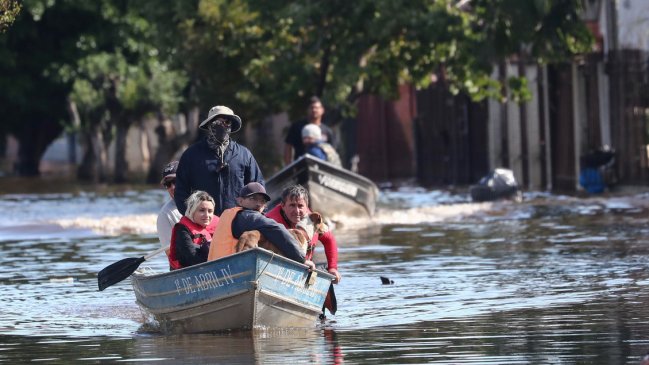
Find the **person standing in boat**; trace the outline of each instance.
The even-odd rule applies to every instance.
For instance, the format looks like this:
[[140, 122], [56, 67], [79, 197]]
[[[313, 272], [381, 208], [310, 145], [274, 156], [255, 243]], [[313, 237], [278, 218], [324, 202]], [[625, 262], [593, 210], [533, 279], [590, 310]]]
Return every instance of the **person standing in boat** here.
[[301, 132], [303, 145], [305, 149], [305, 153], [309, 154], [340, 167], [342, 166], [340, 158], [335, 149], [328, 143], [322, 141], [322, 137], [321, 128], [314, 124], [306, 124]]
[[[288, 228], [296, 228], [297, 224], [304, 220], [311, 212], [309, 205], [308, 191], [302, 186], [300, 184], [289, 186], [282, 191], [280, 204], [276, 206], [265, 215]], [[311, 238], [307, 252], [306, 259], [312, 260], [316, 244], [319, 240], [324, 248], [327, 261], [326, 271], [334, 276], [326, 299], [322, 311], [321, 318], [325, 318], [325, 307], [334, 315], [337, 310], [337, 305], [333, 285], [340, 283], [341, 277], [337, 265], [338, 253], [338, 249], [336, 240], [333, 234], [329, 231], [322, 233], [317, 233]]]
[[235, 253], [238, 240], [244, 232], [255, 230], [259, 231], [265, 238], [281, 251], [288, 258], [314, 268], [313, 263], [305, 258], [304, 254], [300, 251], [299, 244], [286, 228], [274, 220], [266, 217], [262, 213], [266, 207], [267, 203], [271, 200], [263, 185], [253, 181], [242, 188], [237, 198], [238, 206], [224, 211], [219, 220], [214, 232], [214, 242], [209, 249], [208, 261], [215, 260]]
[[311, 97], [307, 111], [307, 118], [293, 123], [289, 128], [285, 139], [284, 162], [286, 166], [294, 160], [304, 155], [305, 151], [302, 139], [302, 130], [306, 124], [314, 124], [321, 128], [322, 141], [330, 144], [335, 148], [337, 145], [337, 141], [331, 128], [323, 123], [323, 118], [325, 109], [321, 101], [317, 96]]
[[212, 222], [218, 221], [218, 217], [214, 217], [214, 199], [206, 192], [198, 190], [191, 194], [186, 202], [187, 208], [185, 214], [175, 226], [172, 231], [170, 243], [169, 261], [171, 270], [175, 270], [202, 263], [207, 261], [212, 236], [208, 228]]
[[230, 139], [230, 134], [239, 131], [242, 125], [241, 118], [234, 114], [233, 110], [225, 106], [214, 106], [209, 110], [208, 117], [198, 126], [207, 132], [207, 137], [189, 147], [181, 156], [176, 175], [175, 200], [178, 210], [182, 213], [186, 211], [185, 201], [193, 191], [200, 190], [205, 191], [213, 197], [215, 202], [214, 212], [218, 217], [226, 209], [236, 206], [236, 198], [239, 191], [244, 185], [250, 182], [258, 182], [263, 185], [264, 181], [262, 173], [252, 153], [245, 147]]
[[[165, 187], [170, 197], [170, 199], [164, 204], [159, 213], [157, 219], [157, 231], [160, 243], [162, 247], [169, 247], [171, 240], [171, 233], [175, 224], [179, 222], [182, 217], [177, 208], [174, 200], [176, 173], [178, 161], [172, 161], [165, 166], [162, 173], [161, 185]], [[169, 248], [164, 252], [169, 256]]]

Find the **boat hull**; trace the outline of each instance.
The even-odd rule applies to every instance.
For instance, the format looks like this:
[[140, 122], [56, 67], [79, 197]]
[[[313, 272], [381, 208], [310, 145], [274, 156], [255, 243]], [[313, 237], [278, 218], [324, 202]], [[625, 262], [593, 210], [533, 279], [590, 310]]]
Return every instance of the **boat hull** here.
[[269, 179], [266, 184], [266, 190], [273, 199], [269, 204], [270, 208], [279, 203], [283, 189], [291, 185], [300, 184], [309, 190], [310, 208], [326, 216], [331, 216], [343, 213], [347, 215], [372, 217], [374, 214], [379, 191], [376, 185], [367, 178], [309, 155], [305, 155], [283, 169]]
[[161, 331], [169, 333], [195, 333], [234, 329], [249, 329], [261, 327], [313, 327], [321, 309], [333, 276], [323, 272], [316, 272], [314, 280], [309, 283], [309, 272], [305, 266], [260, 248], [256, 248], [217, 260], [166, 273], [148, 276], [134, 273], [132, 280], [137, 302], [144, 309], [153, 315], [160, 324]]

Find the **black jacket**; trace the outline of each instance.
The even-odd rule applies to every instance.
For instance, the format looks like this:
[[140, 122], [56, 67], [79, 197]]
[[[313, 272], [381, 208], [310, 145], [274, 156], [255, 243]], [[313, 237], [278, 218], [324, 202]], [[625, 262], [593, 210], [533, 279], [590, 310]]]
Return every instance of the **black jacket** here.
[[199, 264], [207, 261], [210, 246], [210, 242], [205, 241], [199, 246], [195, 244], [193, 239], [194, 237], [187, 227], [179, 223], [177, 223], [175, 239], [176, 256], [182, 267], [187, 267]]
[[305, 257], [300, 251], [298, 242], [289, 232], [286, 227], [272, 219], [265, 216], [257, 211], [243, 208], [232, 221], [232, 233], [235, 238], [239, 238], [243, 233], [248, 231], [257, 230], [269, 241], [285, 254], [286, 257], [301, 263], [305, 262]]
[[241, 188], [250, 182], [255, 181], [265, 185], [262, 173], [252, 153], [245, 147], [231, 140], [224, 154], [224, 165], [217, 157], [214, 151], [210, 149], [205, 138], [190, 146], [181, 156], [176, 174], [176, 182], [174, 199], [179, 212], [183, 215], [186, 209], [185, 201], [195, 190], [207, 191], [215, 200], [215, 207], [214, 214], [220, 216], [223, 210], [236, 206], [236, 198]]

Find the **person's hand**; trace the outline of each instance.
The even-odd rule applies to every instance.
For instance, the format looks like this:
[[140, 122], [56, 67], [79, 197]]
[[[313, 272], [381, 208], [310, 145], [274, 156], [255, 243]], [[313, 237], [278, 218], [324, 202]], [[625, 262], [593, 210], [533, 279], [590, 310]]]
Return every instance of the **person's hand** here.
[[335, 276], [335, 277], [332, 281], [332, 283], [337, 284], [340, 282], [341, 278], [341, 276], [337, 269], [333, 268], [329, 269], [328, 270], [328, 271], [330, 274]]
[[316, 270], [316, 267], [313, 261], [309, 260], [305, 260], [304, 264], [308, 266], [310, 272]]

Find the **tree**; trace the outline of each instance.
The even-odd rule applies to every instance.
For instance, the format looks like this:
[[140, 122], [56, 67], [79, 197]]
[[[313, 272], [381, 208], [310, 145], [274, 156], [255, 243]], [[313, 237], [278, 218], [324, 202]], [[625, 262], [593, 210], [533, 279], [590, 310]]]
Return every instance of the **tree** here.
[[23, 2], [23, 10], [17, 17], [12, 27], [0, 36], [0, 113], [2, 120], [0, 124], [0, 138], [12, 133], [19, 140], [19, 149], [16, 170], [20, 175], [37, 175], [40, 158], [47, 147], [62, 131], [62, 121], [68, 118], [66, 98], [71, 86], [70, 82], [64, 82], [58, 77], [57, 70], [76, 61], [82, 51], [76, 46], [84, 32], [101, 29], [102, 23], [96, 15], [95, 4], [91, 2], [77, 2], [70, 0], [47, 1], [34, 0]]
[[8, 28], [14, 21], [16, 17], [19, 13], [21, 9], [21, 6], [19, 2], [14, 0], [0, 0], [0, 33], [5, 32]]
[[191, 91], [190, 102], [205, 110], [214, 103], [233, 104], [245, 111], [247, 121], [255, 121], [275, 112], [288, 111], [292, 118], [302, 115], [308, 98], [313, 94], [322, 97], [337, 119], [353, 114], [355, 102], [361, 94], [372, 94], [390, 98], [397, 98], [399, 84], [410, 83], [421, 89], [428, 86], [435, 72], [446, 79], [454, 93], [465, 92], [477, 101], [487, 97], [501, 98], [501, 89], [506, 82], [517, 100], [524, 100], [528, 92], [524, 78], [495, 80], [490, 77], [495, 63], [520, 54], [520, 50], [530, 50], [534, 58], [541, 61], [565, 59], [588, 49], [591, 40], [585, 27], [578, 18], [579, 0], [543, 0], [525, 1], [505, 0], [460, 2], [448, 0], [399, 0], [389, 1], [357, 0], [352, 2], [341, 0], [296, 2], [291, 1], [199, 0], [167, 2], [162, 7], [158, 1], [153, 1], [146, 13], [165, 24], [163, 34], [170, 58], [180, 62], [190, 77]]
[[266, 25], [259, 22], [259, 13], [251, 11], [245, 0], [200, 0], [191, 1], [179, 0], [175, 1], [153, 0], [146, 5], [144, 13], [159, 26], [158, 38], [161, 55], [174, 67], [182, 68], [188, 75], [190, 82], [188, 101], [189, 105], [196, 105], [202, 110], [207, 110], [216, 103], [226, 105], [238, 105], [248, 113], [250, 108], [257, 109], [256, 105], [264, 103], [266, 96], [245, 73], [247, 65], [254, 61], [259, 53], [255, 50], [259, 45], [264, 34], [262, 27]]
[[[436, 73], [448, 80], [453, 92], [464, 92], [477, 100], [487, 97], [501, 97], [502, 83], [508, 83], [518, 97], [525, 98], [525, 79], [494, 80], [490, 77], [494, 64], [509, 57], [521, 56], [544, 62], [569, 59], [575, 54], [590, 49], [590, 36], [578, 17], [581, 0], [475, 0], [471, 1], [439, 0], [274, 1], [230, 0], [152, 0], [145, 1], [107, 0], [88, 2], [72, 0], [30, 0], [10, 30], [0, 36], [0, 113], [6, 121], [0, 125], [0, 134], [14, 133], [21, 141], [20, 172], [36, 174], [38, 161], [47, 144], [60, 132], [62, 123], [76, 107], [83, 119], [93, 115], [104, 139], [116, 137], [119, 152], [124, 150], [123, 137], [127, 128], [148, 112], [162, 116], [179, 107], [195, 123], [200, 112], [215, 104], [235, 105], [249, 125], [274, 112], [287, 111], [293, 117], [302, 115], [307, 98], [315, 94], [323, 98], [329, 110], [342, 117], [353, 114], [355, 101], [363, 94], [374, 94], [389, 98], [397, 97], [399, 84], [409, 83], [423, 89], [431, 83], [431, 74]], [[103, 98], [105, 104], [86, 104], [71, 87], [87, 88], [99, 79], [103, 80], [97, 96]], [[86, 62], [97, 62], [106, 56], [105, 68], [94, 73], [72, 72]], [[191, 134], [164, 136], [165, 141], [187, 141]], [[152, 90], [147, 81], [157, 80], [164, 91]], [[124, 171], [125, 161], [118, 157], [115, 172]], [[158, 174], [157, 166], [152, 168], [150, 177]], [[77, 78], [86, 80], [88, 84], [76, 83]], [[77, 97], [66, 100], [71, 91]]]
[[[522, 49], [526, 49], [534, 59], [541, 62], [564, 60], [591, 48], [592, 38], [578, 16], [581, 5], [580, 0], [538, 0], [521, 2], [516, 0], [477, 0], [464, 7], [455, 6], [456, 1], [444, 0], [432, 1], [385, 1], [359, 0], [352, 2], [334, 0], [322, 2], [249, 2], [251, 10], [263, 14], [260, 19], [265, 33], [255, 59], [248, 65], [246, 73], [274, 90], [284, 101], [278, 104], [301, 112], [306, 98], [313, 94], [323, 96], [335, 105], [347, 108], [364, 92], [394, 99], [400, 84], [407, 82], [422, 88], [430, 85], [432, 73], [441, 72], [450, 83], [454, 93], [462, 91], [477, 100], [487, 97], [500, 97], [500, 83], [490, 77], [494, 64], [509, 57], [520, 55]], [[525, 92], [525, 83], [512, 81], [513, 91], [519, 95]]]
[[[105, 46], [100, 49], [79, 60], [74, 67], [62, 69], [61, 74], [64, 79], [75, 80], [71, 98], [79, 112], [79, 126], [88, 144], [84, 156], [84, 163], [80, 166], [79, 177], [103, 180], [107, 177], [103, 174], [106, 168], [104, 158], [108, 144], [114, 139], [115, 150], [114, 182], [127, 182], [126, 138], [129, 128], [149, 114], [168, 115], [176, 112], [179, 104], [182, 100], [181, 94], [187, 80], [181, 72], [170, 70], [168, 66], [159, 60], [157, 49], [151, 42], [154, 26], [140, 15], [140, 10], [135, 2], [105, 3], [103, 15], [110, 28], [104, 34]], [[99, 169], [98, 175], [94, 173], [96, 165]]]
[[[244, 128], [265, 116], [269, 112], [268, 104], [272, 91], [263, 90], [245, 74], [245, 67], [253, 61], [257, 54], [255, 50], [263, 34], [257, 13], [250, 11], [245, 1], [239, 0], [228, 1], [215, 0], [187, 1], [152, 0], [143, 6], [143, 12], [158, 28], [156, 43], [160, 52], [160, 57], [172, 67], [182, 69], [189, 79], [189, 85], [186, 89], [183, 109], [191, 126], [181, 134], [162, 126], [158, 127], [159, 145], [163, 147], [157, 152], [154, 161], [168, 161], [171, 155], [169, 148], [176, 148], [194, 140], [198, 132], [197, 128], [200, 111], [204, 113], [212, 106], [218, 104], [232, 106], [244, 119]], [[154, 162], [148, 178], [150, 182], [157, 181], [161, 166]]]

